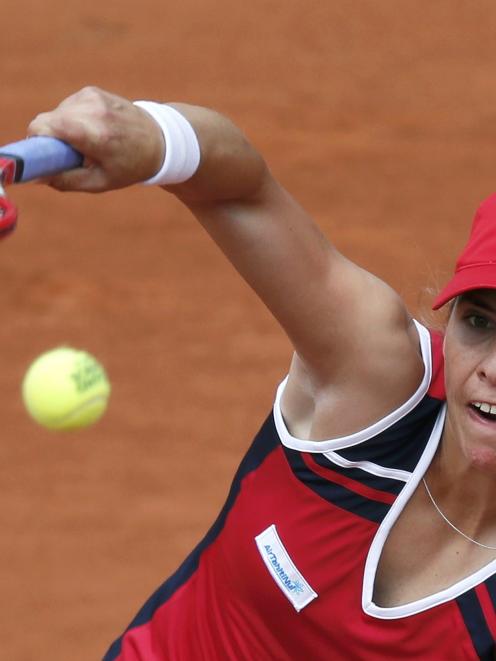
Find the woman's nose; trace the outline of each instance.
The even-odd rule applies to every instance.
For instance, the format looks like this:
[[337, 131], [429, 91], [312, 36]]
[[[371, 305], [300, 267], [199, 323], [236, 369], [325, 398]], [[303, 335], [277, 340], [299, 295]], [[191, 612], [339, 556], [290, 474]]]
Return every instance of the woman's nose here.
[[480, 363], [477, 370], [478, 376], [482, 379], [489, 382], [491, 384], [496, 386], [496, 348], [492, 348], [485, 356], [483, 360]]

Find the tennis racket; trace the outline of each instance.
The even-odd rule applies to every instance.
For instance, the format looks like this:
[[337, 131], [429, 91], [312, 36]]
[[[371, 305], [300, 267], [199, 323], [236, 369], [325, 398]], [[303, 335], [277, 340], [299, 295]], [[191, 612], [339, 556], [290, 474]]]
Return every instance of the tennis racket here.
[[13, 184], [31, 181], [38, 178], [52, 175], [81, 166], [83, 161], [82, 155], [64, 142], [55, 138], [44, 136], [36, 136], [0, 147], [0, 240], [11, 233], [16, 226], [17, 218], [17, 210], [14, 204], [6, 197], [5, 186]]

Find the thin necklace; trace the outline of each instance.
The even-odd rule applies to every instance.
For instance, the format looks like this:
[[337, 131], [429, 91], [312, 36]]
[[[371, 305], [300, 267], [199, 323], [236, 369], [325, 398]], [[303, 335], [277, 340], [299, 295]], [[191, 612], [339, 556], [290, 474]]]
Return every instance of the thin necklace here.
[[447, 524], [454, 530], [462, 536], [467, 540], [475, 544], [480, 547], [491, 550], [496, 550], [496, 546], [491, 546], [481, 543], [465, 534], [452, 523], [449, 520], [441, 510], [435, 501], [430, 491], [425, 478], [422, 478], [426, 491], [432, 503], [437, 511]]

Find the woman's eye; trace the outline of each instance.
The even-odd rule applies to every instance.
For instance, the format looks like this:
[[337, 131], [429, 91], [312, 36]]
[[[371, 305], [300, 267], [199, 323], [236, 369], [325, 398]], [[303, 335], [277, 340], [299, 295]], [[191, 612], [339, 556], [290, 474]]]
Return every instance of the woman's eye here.
[[467, 320], [470, 326], [476, 329], [489, 329], [493, 327], [493, 323], [487, 318], [481, 315], [473, 314], [469, 316], [468, 315]]

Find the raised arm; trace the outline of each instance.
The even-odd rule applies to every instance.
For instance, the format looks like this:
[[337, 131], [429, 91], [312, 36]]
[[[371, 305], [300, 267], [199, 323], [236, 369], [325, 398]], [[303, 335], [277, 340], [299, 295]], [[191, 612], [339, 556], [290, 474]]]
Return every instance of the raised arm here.
[[[199, 140], [202, 160], [196, 174], [187, 182], [168, 187], [192, 212], [278, 320], [294, 345], [297, 355], [293, 363], [288, 402], [294, 394], [297, 410], [299, 390], [314, 406], [317, 399], [327, 400], [332, 410], [334, 398], [340, 400], [349, 392], [365, 396], [367, 400], [357, 418], [362, 425], [398, 405], [414, 390], [420, 379], [422, 368], [419, 357], [417, 336], [401, 300], [389, 287], [342, 256], [325, 238], [308, 215], [274, 179], [262, 157], [231, 122], [214, 111], [190, 105], [173, 104], [190, 122]], [[96, 192], [124, 187], [151, 177], [161, 166], [167, 146], [158, 125], [146, 112], [123, 99], [93, 88], [87, 88], [67, 99], [55, 111], [37, 116], [30, 126], [30, 133], [55, 135], [69, 142], [86, 156], [86, 167], [54, 178], [50, 183], [58, 189]]]

